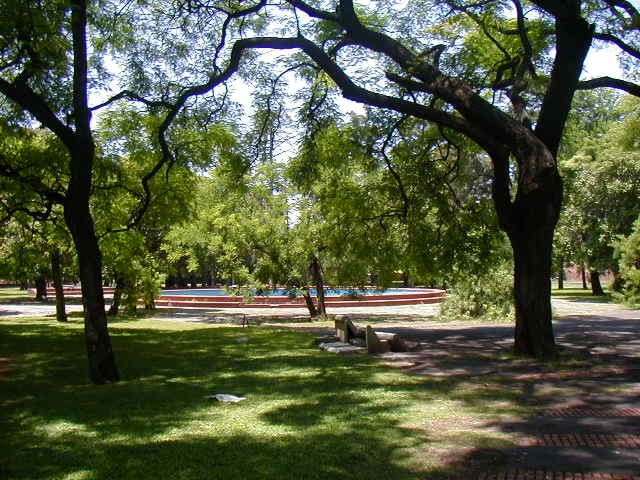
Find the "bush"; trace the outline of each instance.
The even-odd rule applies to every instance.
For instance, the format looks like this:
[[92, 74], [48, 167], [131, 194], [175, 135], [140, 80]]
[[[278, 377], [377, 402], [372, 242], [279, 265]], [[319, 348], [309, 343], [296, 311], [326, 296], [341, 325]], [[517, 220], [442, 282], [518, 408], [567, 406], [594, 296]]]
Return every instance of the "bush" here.
[[442, 304], [440, 316], [442, 320], [471, 320], [469, 319], [498, 322], [510, 322], [514, 320], [513, 292], [513, 268], [510, 263], [504, 262], [493, 267], [485, 272], [475, 275], [461, 276], [449, 291]]
[[628, 304], [635, 305], [640, 304], [640, 216], [634, 223], [632, 233], [627, 237], [622, 237], [614, 244], [615, 252], [615, 256], [619, 259], [620, 277], [622, 281], [621, 286], [621, 293], [614, 293], [614, 298]]

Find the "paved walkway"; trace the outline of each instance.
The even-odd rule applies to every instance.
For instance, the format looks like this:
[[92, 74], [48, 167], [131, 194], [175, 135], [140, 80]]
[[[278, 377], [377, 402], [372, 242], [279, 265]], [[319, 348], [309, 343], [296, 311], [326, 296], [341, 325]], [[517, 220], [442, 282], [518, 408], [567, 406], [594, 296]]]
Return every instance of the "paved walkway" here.
[[[488, 429], [505, 431], [518, 441], [518, 446], [507, 450], [493, 452], [496, 468], [482, 473], [476, 478], [484, 480], [565, 479], [599, 480], [603, 479], [640, 480], [640, 311], [624, 309], [615, 305], [555, 300], [556, 319], [554, 326], [561, 354], [567, 361], [560, 367], [507, 356], [512, 346], [513, 327], [497, 325], [432, 325], [425, 329], [406, 325], [384, 328], [423, 342], [424, 346], [420, 351], [385, 355], [387, 361], [417, 374], [463, 379], [481, 376], [486, 377], [489, 384], [495, 381], [504, 389], [512, 389], [520, 394], [523, 402], [540, 414], [533, 417], [483, 426]], [[478, 451], [477, 458], [486, 458], [487, 451]], [[473, 462], [473, 454], [466, 460]]]

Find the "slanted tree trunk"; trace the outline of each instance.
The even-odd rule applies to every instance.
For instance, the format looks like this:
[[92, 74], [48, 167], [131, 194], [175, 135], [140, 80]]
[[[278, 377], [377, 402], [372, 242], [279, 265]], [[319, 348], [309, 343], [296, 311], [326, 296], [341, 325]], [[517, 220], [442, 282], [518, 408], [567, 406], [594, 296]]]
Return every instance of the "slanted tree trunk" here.
[[62, 279], [61, 256], [59, 249], [56, 248], [51, 251], [50, 255], [53, 285], [55, 290], [56, 304], [56, 319], [60, 322], [67, 322], [67, 316], [65, 308], [65, 302]]
[[108, 316], [116, 316], [118, 315], [123, 293], [123, 292], [126, 287], [126, 283], [124, 279], [120, 275], [116, 274], [116, 285], [114, 290], [112, 302], [108, 312]]
[[45, 301], [47, 298], [46, 286], [47, 287], [46, 277], [40, 274], [36, 277], [35, 282], [36, 292], [35, 301]]
[[561, 290], [564, 288], [564, 263], [563, 259], [560, 259], [559, 263], [558, 274], [558, 289]]
[[312, 318], [314, 318], [318, 316], [318, 312], [309, 292], [309, 290], [306, 286], [301, 289], [301, 292], [305, 301], [305, 303], [311, 317]]
[[322, 317], [326, 317], [326, 312], [324, 290], [324, 283], [321, 265], [318, 256], [314, 254], [311, 264], [310, 268], [312, 277], [314, 281], [316, 289], [317, 307], [318, 315]]
[[592, 291], [593, 296], [604, 296], [605, 294], [600, 281], [600, 274], [598, 270], [594, 269], [590, 269], [590, 280]]
[[84, 309], [84, 326], [85, 340], [88, 358], [90, 379], [96, 384], [112, 383], [119, 380], [119, 376], [108, 330], [102, 281], [102, 274], [101, 253], [98, 246], [98, 240], [94, 230], [94, 224], [89, 209], [89, 190], [85, 187], [86, 183], [72, 170], [72, 178], [64, 210], [66, 223], [71, 233], [77, 251]]

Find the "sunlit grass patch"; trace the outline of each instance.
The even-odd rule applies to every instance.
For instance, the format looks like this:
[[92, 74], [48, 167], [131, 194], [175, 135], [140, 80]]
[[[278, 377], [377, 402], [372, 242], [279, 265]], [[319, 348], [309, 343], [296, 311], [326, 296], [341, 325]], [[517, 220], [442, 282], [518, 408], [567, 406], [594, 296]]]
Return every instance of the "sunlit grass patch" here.
[[[41, 319], [6, 319], [0, 322], [0, 347], [16, 364], [15, 372], [0, 382], [0, 407], [3, 413], [0, 448], [9, 460], [0, 469], [0, 478], [25, 479], [69, 478], [90, 479], [120, 478], [253, 479], [291, 478], [326, 479], [339, 478], [370, 479], [450, 478], [466, 468], [459, 452], [467, 454], [486, 445], [508, 445], [510, 435], [482, 427], [508, 415], [521, 414], [520, 396], [472, 379], [432, 378], [411, 375], [364, 354], [344, 357], [318, 351], [308, 333], [258, 328], [219, 327], [162, 320], [125, 318], [109, 324], [122, 382], [98, 387], [88, 383], [80, 319], [63, 324]], [[239, 404], [224, 404], [205, 398], [219, 392], [248, 397]]]
[[609, 292], [605, 288], [605, 295], [601, 295], [599, 296], [593, 295], [590, 289], [586, 290], [581, 288], [573, 287], [568, 288], [558, 289], [552, 289], [552, 297], [554, 298], [577, 301], [600, 303], [612, 303], [612, 297]]
[[4, 287], [0, 287], [0, 303], [6, 303], [10, 302], [17, 301], [33, 300], [34, 296], [35, 295], [26, 290], [22, 290], [17, 287], [6, 287], [2, 286]]

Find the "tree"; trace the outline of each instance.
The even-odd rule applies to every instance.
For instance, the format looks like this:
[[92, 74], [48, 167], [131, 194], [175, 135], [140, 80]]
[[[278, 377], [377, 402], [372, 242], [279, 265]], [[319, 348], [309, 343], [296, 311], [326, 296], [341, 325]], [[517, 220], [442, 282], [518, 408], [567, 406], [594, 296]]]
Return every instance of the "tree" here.
[[[91, 121], [93, 113], [109, 106], [118, 100], [135, 98], [161, 118], [157, 126], [155, 143], [160, 154], [153, 166], [140, 177], [142, 192], [125, 228], [131, 228], [140, 222], [151, 201], [151, 182], [159, 172], [166, 171], [181, 158], [170, 149], [167, 138], [172, 123], [179, 120], [179, 111], [196, 92], [186, 91], [178, 93], [175, 104], [167, 101], [148, 102], [128, 91], [95, 106], [89, 106], [89, 90], [109, 79], [104, 64], [109, 53], [117, 57], [133, 51], [143, 30], [133, 33], [128, 22], [130, 18], [117, 2], [80, 0], [27, 1], [5, 0], [1, 4], [0, 92], [9, 102], [3, 104], [3, 112], [13, 123], [31, 126], [37, 122], [54, 134], [64, 148], [66, 159], [63, 170], [67, 176], [64, 184], [44, 185], [29, 175], [23, 175], [23, 166], [16, 166], [9, 157], [0, 157], [0, 174], [18, 184], [34, 187], [51, 203], [63, 205], [65, 222], [73, 240], [77, 255], [85, 316], [84, 328], [90, 379], [97, 384], [116, 382], [119, 377], [107, 324], [102, 279], [102, 259], [90, 203], [94, 182], [94, 172], [98, 151]], [[214, 75], [207, 84], [212, 87], [225, 80]], [[164, 57], [166, 64], [171, 59]]]
[[[70, 2], [17, 2], [9, 0], [2, 2], [2, 38], [16, 40], [2, 45], [2, 68], [0, 80], [0, 92], [11, 102], [16, 116], [38, 121], [55, 135], [66, 149], [68, 178], [64, 190], [50, 188], [42, 192], [54, 202], [63, 205], [65, 222], [71, 234], [77, 251], [85, 314], [85, 339], [89, 364], [89, 374], [92, 381], [98, 384], [117, 381], [119, 376], [107, 327], [102, 286], [101, 256], [90, 209], [93, 167], [96, 153], [91, 126], [91, 110], [88, 104], [89, 72], [89, 50], [87, 42], [88, 6], [86, 0], [74, 0]], [[4, 171], [9, 170], [15, 181], [22, 183], [30, 182], [3, 157]]]
[[[639, 14], [633, 4], [620, 0], [550, 2], [546, 0], [468, 3], [459, 1], [435, 2], [410, 2], [404, 9], [407, 15], [385, 4], [387, 15], [381, 15], [370, 7], [355, 7], [351, 0], [339, 0], [332, 11], [300, 0], [288, 0], [275, 16], [285, 35], [248, 37], [234, 41], [227, 70], [237, 70], [241, 54], [248, 49], [300, 50], [332, 80], [345, 98], [419, 118], [465, 135], [484, 149], [493, 163], [493, 197], [500, 224], [509, 237], [514, 256], [515, 352], [544, 359], [556, 357], [555, 342], [551, 321], [550, 285], [552, 242], [562, 200], [562, 182], [558, 171], [557, 154], [575, 90], [614, 87], [640, 96], [640, 86], [631, 82], [609, 77], [580, 81], [584, 60], [595, 40], [617, 45], [631, 66], [640, 58], [640, 51], [635, 43]], [[183, 3], [185, 15], [204, 23], [221, 6], [191, 1]], [[266, 9], [266, 2], [257, 2], [252, 8], [256, 11]], [[378, 60], [376, 71], [370, 65]]]
[[631, 233], [626, 237], [621, 236], [615, 244], [616, 249], [615, 254], [619, 259], [620, 269], [620, 275], [623, 280], [622, 298], [630, 304], [633, 305], [640, 303], [640, 216], [634, 223]]
[[619, 236], [627, 236], [640, 208], [640, 157], [632, 139], [638, 130], [638, 100], [634, 97], [624, 97], [603, 102], [590, 95], [586, 97], [589, 102], [592, 113], [585, 118], [588, 125], [581, 129], [581, 141], [569, 157], [562, 160], [561, 167], [567, 179], [566, 227], [561, 223], [560, 231], [565, 233], [563, 239], [574, 253], [576, 260], [586, 263], [590, 269], [593, 294], [603, 294], [599, 279], [599, 272], [609, 269], [616, 272], [618, 268], [613, 253], [613, 244]]
[[[24, 281], [35, 278], [36, 292], [36, 300], [45, 300], [47, 296], [46, 288], [48, 278], [53, 280], [56, 296], [57, 319], [63, 322], [67, 320], [62, 285], [62, 259], [67, 250], [68, 237], [60, 207], [55, 204], [54, 198], [64, 177], [61, 167], [64, 163], [64, 155], [54, 137], [42, 130], [14, 128], [4, 123], [0, 127], [0, 168], [2, 172], [0, 176], [0, 223], [8, 224], [8, 231], [17, 237], [9, 240], [12, 249], [19, 245], [16, 259], [12, 259], [10, 254], [4, 261], [9, 265], [13, 262], [13, 274], [24, 277]], [[33, 250], [30, 262], [22, 254], [26, 250]], [[22, 182], [15, 182], [16, 175], [21, 178]], [[34, 268], [31, 272], [27, 272], [27, 268]]]

